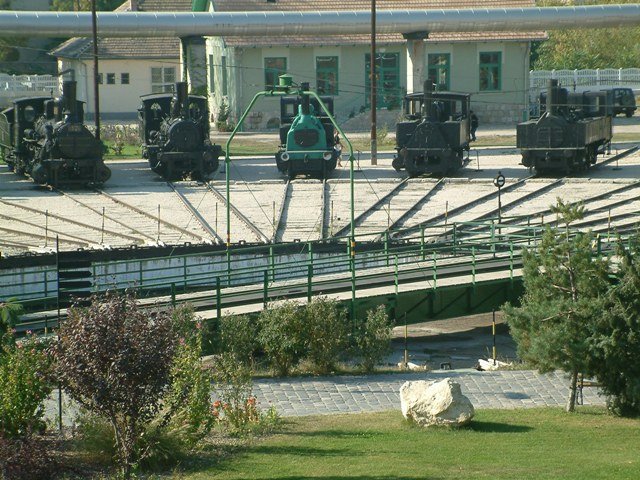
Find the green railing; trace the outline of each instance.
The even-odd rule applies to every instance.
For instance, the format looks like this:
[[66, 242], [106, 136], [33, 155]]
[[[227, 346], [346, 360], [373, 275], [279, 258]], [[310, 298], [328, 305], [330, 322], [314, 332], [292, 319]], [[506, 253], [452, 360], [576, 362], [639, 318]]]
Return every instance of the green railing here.
[[[140, 298], [162, 295], [175, 295], [202, 290], [219, 292], [229, 287], [253, 286], [264, 292], [263, 298], [277, 298], [282, 281], [305, 280], [307, 297], [320, 288], [330, 275], [358, 272], [357, 279], [360, 286], [368, 279], [367, 270], [391, 268], [395, 269], [396, 285], [399, 272], [429, 271], [435, 286], [439, 277], [438, 269], [451, 258], [462, 260], [467, 256], [469, 270], [474, 277], [476, 266], [483, 256], [507, 255], [511, 260], [509, 268], [513, 271], [515, 258], [518, 262], [523, 247], [535, 245], [543, 230], [542, 226], [500, 225], [491, 221], [462, 223], [421, 229], [417, 234], [403, 237], [401, 231], [393, 232], [395, 239], [387, 232], [363, 234], [357, 237], [359, 250], [354, 260], [349, 249], [348, 237], [327, 241], [252, 246], [248, 245], [215, 252], [92, 263], [94, 291], [134, 288]], [[14, 284], [19, 289], [30, 292], [17, 297], [27, 310], [35, 311], [55, 308], [57, 299], [56, 268], [51, 266], [21, 275], [23, 280], [17, 282], [15, 273], [0, 271], [0, 285]], [[598, 237], [596, 248], [599, 252], [609, 245], [608, 239]], [[362, 238], [383, 237], [381, 242], [365, 243]]]

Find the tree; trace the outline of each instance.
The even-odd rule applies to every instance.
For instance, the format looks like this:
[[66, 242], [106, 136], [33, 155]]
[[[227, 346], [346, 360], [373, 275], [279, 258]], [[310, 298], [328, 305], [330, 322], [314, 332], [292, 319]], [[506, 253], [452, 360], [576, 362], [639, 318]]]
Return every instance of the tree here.
[[[548, 40], [532, 46], [531, 63], [534, 69], [585, 69], [608, 68], [635, 68], [640, 62], [640, 49], [636, 48], [640, 41], [640, 28], [635, 27], [620, 28], [578, 29], [574, 30], [566, 29], [550, 31]], [[613, 4], [636, 3], [636, 0], [593, 0], [591, 1], [581, 1], [579, 5], [590, 4]], [[543, 0], [537, 2], [538, 6], [551, 6], [566, 5], [567, 1], [555, 0]]]
[[259, 318], [259, 330], [258, 339], [272, 368], [281, 376], [286, 376], [294, 366], [296, 366], [303, 355], [305, 340], [304, 327], [304, 313], [298, 304], [289, 300], [275, 307], [271, 306], [261, 312]]
[[[59, 11], [86, 11], [91, 10], [91, 0], [53, 0], [51, 7], [52, 10]], [[112, 11], [124, 3], [124, 0], [96, 0], [96, 11]]]
[[85, 308], [74, 306], [59, 331], [59, 341], [55, 347], [56, 373], [62, 385], [72, 398], [89, 411], [109, 421], [114, 432], [118, 460], [123, 477], [128, 479], [138, 458], [136, 446], [145, 427], [160, 411], [163, 394], [170, 384], [172, 363], [180, 341], [173, 328], [171, 313], [164, 311], [142, 311], [133, 297], [109, 293], [102, 297], [94, 296], [90, 306]]
[[336, 300], [332, 300], [325, 297], [316, 297], [305, 307], [305, 326], [306, 334], [305, 345], [306, 357], [312, 362], [316, 374], [327, 374], [335, 369], [336, 363], [348, 345], [347, 313]]
[[567, 403], [567, 411], [572, 412], [575, 407], [577, 380], [579, 372], [589, 373], [591, 349], [590, 343], [594, 330], [596, 320], [603, 310], [605, 294], [608, 289], [608, 261], [594, 256], [592, 247], [593, 237], [590, 233], [571, 232], [570, 223], [583, 218], [584, 208], [580, 205], [564, 204], [559, 198], [557, 204], [553, 209], [564, 226], [564, 231], [547, 227], [536, 251], [525, 251], [523, 256], [525, 293], [519, 308], [506, 303], [504, 311], [521, 358], [537, 367], [542, 373], [558, 369], [570, 373], [570, 393]]
[[620, 241], [617, 256], [620, 260], [617, 275], [619, 282], [610, 289], [602, 316], [598, 320], [592, 343], [594, 352], [591, 368], [603, 391], [609, 398], [609, 407], [615, 413], [621, 415], [640, 415], [640, 237], [634, 236], [626, 249]]
[[393, 326], [383, 304], [376, 308], [368, 310], [366, 320], [360, 325], [359, 330], [356, 334], [355, 343], [357, 354], [360, 359], [362, 367], [365, 372], [372, 372], [374, 368], [391, 350], [391, 343]]
[[0, 348], [6, 339], [7, 340], [14, 337], [4, 337], [9, 333], [11, 328], [13, 328], [19, 317], [23, 312], [23, 306], [17, 302], [15, 298], [11, 298], [3, 302], [0, 302]]

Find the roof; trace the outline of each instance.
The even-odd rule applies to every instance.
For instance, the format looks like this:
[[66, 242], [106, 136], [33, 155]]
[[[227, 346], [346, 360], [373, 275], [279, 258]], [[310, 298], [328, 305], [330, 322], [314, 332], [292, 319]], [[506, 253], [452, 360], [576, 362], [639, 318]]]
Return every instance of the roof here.
[[[211, 0], [215, 12], [268, 11], [282, 12], [293, 11], [330, 11], [353, 10], [371, 10], [371, 0], [350, 0], [341, 2], [336, 0], [271, 0]], [[225, 43], [230, 47], [271, 46], [351, 45], [370, 44], [370, 37], [367, 33], [358, 35], [314, 36], [305, 35], [262, 37], [242, 37], [230, 36], [224, 37]], [[400, 9], [405, 10], [491, 8], [522, 8], [535, 6], [535, 0], [377, 0], [376, 5], [378, 10]], [[445, 32], [430, 34], [426, 41], [432, 43], [438, 42], [521, 41], [541, 40], [547, 38], [545, 32]], [[401, 34], [378, 34], [376, 38], [378, 44], [402, 44], [406, 41]]]
[[[123, 59], [127, 58], [148, 59], [179, 59], [180, 43], [178, 38], [172, 37], [156, 37], [150, 38], [98, 38], [98, 56], [103, 59]], [[80, 58], [87, 59], [91, 57], [93, 52], [93, 41], [89, 38], [73, 38], [63, 43], [49, 53], [54, 56], [65, 58]], [[138, 0], [138, 10], [147, 12], [168, 11], [191, 11], [192, 5], [192, 0]], [[121, 12], [130, 10], [128, 0], [115, 10]]]

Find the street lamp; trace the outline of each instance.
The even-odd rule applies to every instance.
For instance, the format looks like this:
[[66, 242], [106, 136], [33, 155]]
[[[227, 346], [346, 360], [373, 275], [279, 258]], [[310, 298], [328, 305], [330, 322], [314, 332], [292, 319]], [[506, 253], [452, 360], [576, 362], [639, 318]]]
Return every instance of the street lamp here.
[[[501, 223], [501, 189], [505, 184], [505, 178], [503, 174], [499, 171], [497, 175], [493, 180], [493, 184], [498, 188], [498, 225], [502, 224]], [[501, 228], [499, 225], [499, 234], [501, 234]]]

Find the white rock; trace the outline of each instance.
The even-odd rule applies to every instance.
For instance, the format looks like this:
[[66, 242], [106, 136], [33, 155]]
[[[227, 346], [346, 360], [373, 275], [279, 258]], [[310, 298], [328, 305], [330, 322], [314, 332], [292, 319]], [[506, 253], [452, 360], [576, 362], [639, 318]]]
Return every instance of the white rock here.
[[413, 421], [421, 426], [449, 426], [458, 427], [468, 424], [474, 416], [474, 409], [469, 399], [461, 393], [460, 385], [448, 378], [438, 381], [407, 381], [400, 387], [401, 410], [404, 417]]
[[511, 366], [511, 363], [507, 363], [496, 360], [497, 361], [489, 360], [479, 359], [477, 369], [481, 371], [493, 371], [502, 368]]

